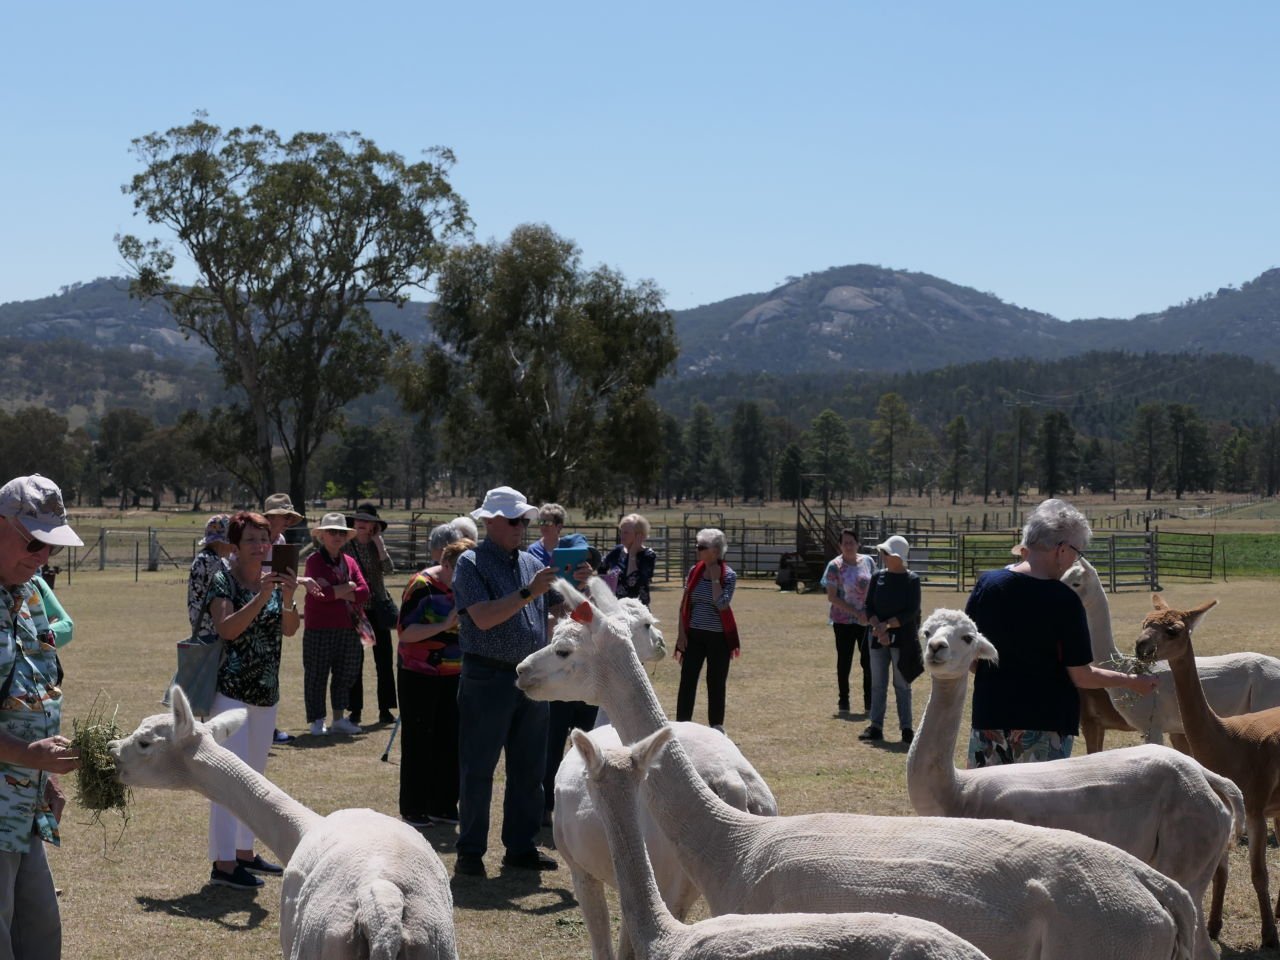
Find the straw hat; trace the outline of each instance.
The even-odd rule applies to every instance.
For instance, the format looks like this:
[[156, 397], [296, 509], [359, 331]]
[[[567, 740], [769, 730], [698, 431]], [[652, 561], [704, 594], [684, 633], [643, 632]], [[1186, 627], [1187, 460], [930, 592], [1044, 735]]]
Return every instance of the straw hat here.
[[267, 497], [264, 502], [263, 515], [267, 517], [284, 515], [289, 517], [289, 525], [293, 526], [306, 518], [294, 509], [290, 496], [286, 493], [277, 493]]
[[339, 530], [345, 533], [347, 541], [355, 536], [356, 531], [347, 526], [345, 514], [335, 512], [324, 514], [319, 524], [311, 527], [311, 536], [317, 539], [322, 531]]

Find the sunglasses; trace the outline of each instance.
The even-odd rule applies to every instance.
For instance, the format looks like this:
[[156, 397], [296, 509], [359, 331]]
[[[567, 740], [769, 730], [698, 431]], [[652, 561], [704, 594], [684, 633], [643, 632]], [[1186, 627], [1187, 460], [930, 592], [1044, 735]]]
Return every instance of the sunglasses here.
[[696, 543], [696, 550], [708, 550], [713, 548], [713, 544], [701, 543]]
[[1077, 548], [1072, 544], [1066, 541], [1061, 541], [1058, 546], [1064, 546], [1073, 551], [1079, 558], [1085, 558], [1085, 552]]
[[504, 518], [511, 527], [528, 527], [530, 524], [530, 518], [526, 517], [522, 517], [520, 518]]
[[36, 539], [29, 534], [22, 525], [5, 516], [5, 519], [10, 526], [16, 530], [24, 540], [26, 552], [30, 554], [35, 554], [45, 549], [49, 549], [49, 557], [56, 554], [63, 548], [58, 545], [49, 544]]

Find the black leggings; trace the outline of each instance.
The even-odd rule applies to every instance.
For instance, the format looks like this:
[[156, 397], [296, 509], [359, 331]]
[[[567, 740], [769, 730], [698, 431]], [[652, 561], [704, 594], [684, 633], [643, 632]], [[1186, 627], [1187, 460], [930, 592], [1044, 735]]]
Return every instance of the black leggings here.
[[689, 628], [688, 633], [688, 644], [683, 656], [677, 703], [677, 721], [692, 721], [698, 680], [705, 660], [707, 668], [706, 682], [708, 705], [708, 726], [722, 726], [725, 720], [726, 686], [730, 656], [724, 633]]
[[833, 627], [837, 652], [837, 662], [836, 669], [838, 689], [838, 708], [844, 710], [850, 709], [849, 677], [852, 670], [853, 652], [856, 646], [859, 652], [859, 660], [862, 671], [863, 701], [863, 711], [869, 710], [871, 698], [870, 655], [866, 637], [866, 627], [859, 624], [848, 624], [834, 623]]

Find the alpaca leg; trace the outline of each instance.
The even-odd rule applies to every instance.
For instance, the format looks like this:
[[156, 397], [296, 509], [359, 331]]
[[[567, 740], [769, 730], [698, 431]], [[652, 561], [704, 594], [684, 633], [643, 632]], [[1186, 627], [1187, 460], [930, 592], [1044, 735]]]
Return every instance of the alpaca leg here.
[[1209, 936], [1213, 939], [1217, 939], [1222, 929], [1222, 917], [1224, 898], [1229, 872], [1229, 849], [1221, 856], [1213, 877], [1210, 911], [1206, 925]]
[[574, 892], [581, 910], [590, 941], [592, 960], [614, 960], [615, 956], [611, 937], [609, 912], [602, 881], [591, 875], [575, 864], [569, 863]]
[[1261, 916], [1261, 946], [1272, 948], [1280, 946], [1280, 939], [1277, 935], [1276, 921], [1269, 895], [1266, 855], [1267, 846], [1266, 833], [1266, 819], [1261, 816], [1249, 816], [1248, 823], [1251, 877], [1259, 905]]
[[1093, 718], [1086, 720], [1081, 717], [1081, 725], [1085, 741], [1087, 754], [1099, 753], [1103, 748], [1106, 731], [1102, 724]]

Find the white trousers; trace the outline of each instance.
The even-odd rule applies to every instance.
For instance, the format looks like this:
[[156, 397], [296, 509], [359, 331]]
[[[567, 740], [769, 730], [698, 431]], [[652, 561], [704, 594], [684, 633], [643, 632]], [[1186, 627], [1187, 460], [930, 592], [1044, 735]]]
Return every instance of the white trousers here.
[[[248, 713], [248, 720], [222, 744], [256, 771], [263, 773], [273, 738], [277, 714], [277, 706], [253, 706], [217, 693], [212, 708], [212, 716], [235, 708], [245, 708]], [[233, 816], [228, 809], [219, 804], [210, 802], [209, 857], [211, 861], [233, 861], [236, 857], [236, 850], [253, 850], [254, 834], [250, 829]]]

